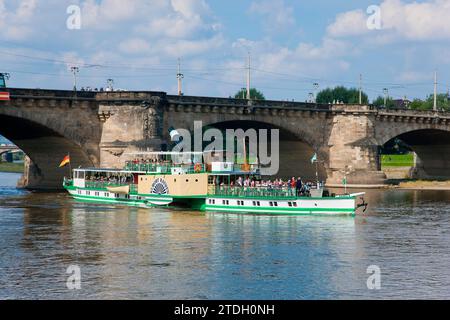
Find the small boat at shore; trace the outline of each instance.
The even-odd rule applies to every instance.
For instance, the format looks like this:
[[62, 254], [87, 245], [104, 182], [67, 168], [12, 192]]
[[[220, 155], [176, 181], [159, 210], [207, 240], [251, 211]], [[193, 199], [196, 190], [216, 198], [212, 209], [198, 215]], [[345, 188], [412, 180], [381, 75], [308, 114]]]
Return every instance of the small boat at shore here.
[[[152, 160], [131, 161], [127, 162], [124, 169], [79, 168], [72, 170], [72, 178], [64, 180], [63, 186], [76, 200], [102, 203], [121, 204], [145, 207], [166, 207], [179, 206], [195, 210], [211, 212], [253, 214], [264, 215], [355, 215], [360, 207], [365, 211], [367, 204], [364, 200], [364, 192], [360, 193], [337, 195], [331, 194], [319, 183], [304, 189], [301, 194], [297, 194], [297, 190], [289, 185], [264, 185], [258, 165], [239, 164], [227, 162], [216, 162], [202, 163], [203, 153], [190, 153], [184, 154], [182, 163], [170, 160], [177, 153], [169, 152], [145, 153], [152, 156]], [[240, 181], [254, 181], [251, 185], [241, 185]]]

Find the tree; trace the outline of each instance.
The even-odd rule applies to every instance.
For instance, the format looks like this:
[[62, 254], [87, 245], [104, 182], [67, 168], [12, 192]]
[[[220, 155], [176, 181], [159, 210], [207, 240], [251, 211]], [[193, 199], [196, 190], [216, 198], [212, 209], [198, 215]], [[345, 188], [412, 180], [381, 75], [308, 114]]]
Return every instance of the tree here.
[[389, 96], [386, 100], [386, 106], [384, 106], [384, 97], [380, 96], [379, 96], [373, 101], [373, 105], [377, 107], [386, 107], [387, 109], [391, 109], [395, 108], [395, 104], [394, 100], [390, 97]]
[[[318, 103], [325, 103], [342, 102], [346, 104], [359, 104], [359, 90], [355, 88], [348, 88], [340, 86], [333, 88], [327, 88], [321, 91], [317, 94], [316, 101]], [[362, 104], [368, 104], [369, 100], [366, 93], [362, 92]]]
[[[416, 99], [410, 104], [410, 108], [414, 110], [431, 110], [433, 109], [434, 101], [434, 95], [432, 94], [428, 96], [426, 100]], [[450, 103], [449, 96], [446, 94], [438, 94], [437, 97], [437, 106], [438, 110], [442, 109], [447, 111], [450, 110]]]
[[[251, 99], [258, 100], [266, 100], [264, 94], [255, 88], [251, 88], [250, 91], [250, 95]], [[247, 92], [246, 89], [242, 89], [236, 93], [234, 97], [236, 99], [246, 99]]]
[[420, 99], [414, 99], [410, 104], [410, 109], [415, 110], [427, 110], [428, 106], [426, 106], [426, 102]]

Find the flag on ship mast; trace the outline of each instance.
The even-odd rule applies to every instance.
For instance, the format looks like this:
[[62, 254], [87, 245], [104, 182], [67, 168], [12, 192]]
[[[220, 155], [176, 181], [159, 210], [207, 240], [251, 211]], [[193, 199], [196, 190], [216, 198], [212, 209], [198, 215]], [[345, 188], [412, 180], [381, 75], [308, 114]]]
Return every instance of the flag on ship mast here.
[[315, 153], [311, 159], [311, 162], [312, 164], [317, 161], [317, 153]]
[[59, 168], [66, 166], [68, 164], [70, 164], [70, 155], [66, 155], [68, 156], [65, 156], [61, 163], [60, 162]]

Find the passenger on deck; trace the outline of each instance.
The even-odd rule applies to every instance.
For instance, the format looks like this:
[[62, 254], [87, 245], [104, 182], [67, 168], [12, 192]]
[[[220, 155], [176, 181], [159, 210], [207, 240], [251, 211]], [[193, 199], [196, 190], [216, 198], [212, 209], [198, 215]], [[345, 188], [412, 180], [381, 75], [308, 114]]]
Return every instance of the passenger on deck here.
[[303, 184], [301, 178], [302, 177], [298, 177], [298, 178], [296, 182], [296, 195], [299, 196], [301, 195], [302, 191]]
[[243, 185], [242, 177], [239, 177], [236, 184], [237, 184], [238, 187], [242, 187]]

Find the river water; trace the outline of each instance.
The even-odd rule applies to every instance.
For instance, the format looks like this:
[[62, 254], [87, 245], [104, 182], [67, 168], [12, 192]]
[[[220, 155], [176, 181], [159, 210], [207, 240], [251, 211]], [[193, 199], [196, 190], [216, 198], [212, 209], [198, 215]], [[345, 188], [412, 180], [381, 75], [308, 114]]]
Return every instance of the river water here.
[[[74, 201], [66, 193], [34, 193], [14, 189], [19, 175], [0, 173], [0, 299], [254, 299], [323, 299], [450, 298], [450, 191], [368, 191], [369, 208], [364, 216], [350, 217], [278, 217], [204, 213], [89, 204]], [[77, 265], [81, 274], [81, 290], [68, 290], [66, 283], [68, 278], [67, 267]], [[380, 289], [367, 289], [368, 266], [378, 266], [380, 273]]]

